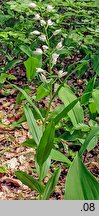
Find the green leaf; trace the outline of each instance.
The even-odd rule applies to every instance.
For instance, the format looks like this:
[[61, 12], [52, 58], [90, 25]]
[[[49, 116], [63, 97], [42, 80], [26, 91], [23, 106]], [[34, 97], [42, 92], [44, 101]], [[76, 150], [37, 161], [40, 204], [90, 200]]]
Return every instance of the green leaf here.
[[32, 56], [37, 59], [38, 59], [39, 63], [39, 66], [41, 69], [42, 65], [42, 54], [38, 55], [37, 53], [36, 55], [34, 51]]
[[60, 167], [56, 170], [55, 170], [52, 176], [48, 181], [45, 187], [44, 192], [42, 196], [42, 200], [48, 200], [55, 187], [56, 186], [60, 175], [60, 171], [61, 171]]
[[46, 86], [46, 83], [44, 83], [40, 85], [37, 90], [36, 95], [36, 101], [38, 101], [46, 96], [50, 95], [49, 94], [48, 83]]
[[29, 95], [21, 88], [15, 85], [11, 85], [14, 87], [18, 90], [23, 94], [27, 101], [28, 103], [29, 101], [29, 103], [34, 109], [39, 116], [42, 121], [43, 121], [43, 118], [39, 110], [32, 101]]
[[33, 148], [36, 148], [37, 146], [34, 140], [33, 139], [29, 139], [25, 141], [26, 142], [21, 143], [21, 145]]
[[27, 123], [33, 138], [36, 144], [38, 145], [40, 141], [42, 134], [41, 130], [40, 129], [37, 124], [32, 112], [28, 105], [24, 105], [24, 109], [27, 121]]
[[11, 69], [17, 65], [17, 64], [21, 62], [22, 61], [17, 59], [15, 60], [14, 60], [8, 63], [5, 67], [3, 71], [4, 72], [5, 72]]
[[64, 107], [64, 105], [62, 104], [57, 106], [56, 106], [54, 110], [50, 113], [50, 117], [48, 118], [56, 120], [55, 119], [57, 115], [58, 117], [58, 113], [59, 114], [63, 111]]
[[36, 155], [37, 161], [38, 165], [39, 163], [40, 168], [45, 161], [46, 161], [50, 154], [51, 150], [53, 146], [53, 142], [55, 133], [55, 126], [53, 121], [49, 123], [46, 128], [44, 132], [42, 137], [41, 138], [37, 151], [37, 157]]
[[93, 55], [91, 61], [92, 59], [93, 69], [99, 77], [99, 56], [97, 55]]
[[5, 79], [12, 80], [16, 80], [16, 77], [15, 76], [11, 74], [1, 73], [0, 78], [0, 83], [2, 84], [7, 80]]
[[77, 155], [72, 163], [71, 167], [70, 167], [66, 178], [65, 191], [65, 200], [98, 200], [99, 198], [99, 184], [94, 177], [87, 169], [82, 162], [79, 156]]
[[81, 102], [84, 106], [85, 105], [89, 103], [90, 96], [91, 97], [94, 86], [96, 77], [93, 77], [88, 83], [81, 98]]
[[4, 84], [6, 80], [6, 74], [1, 74], [0, 79], [0, 84]]
[[78, 100], [77, 98], [76, 100], [75, 100], [72, 102], [67, 106], [65, 106], [67, 107], [63, 109], [62, 112], [59, 113], [54, 119], [54, 123], [57, 124], [62, 118], [66, 117], [66, 116], [70, 110], [72, 110], [75, 105], [77, 104]]
[[[73, 125], [74, 126], [79, 123], [83, 123], [84, 119], [84, 115], [82, 107], [81, 107], [79, 102], [72, 108], [73, 109], [68, 112], [68, 116], [69, 116]], [[67, 106], [76, 99], [76, 97], [68, 86], [64, 86], [66, 87], [62, 87], [59, 92], [59, 98], [61, 99], [65, 106]]]
[[67, 131], [58, 137], [60, 137], [60, 138], [65, 140], [68, 141], [74, 141], [78, 139], [79, 137], [78, 131], [74, 130], [74, 131], [71, 135], [71, 133]]
[[31, 57], [33, 55], [33, 51], [30, 49], [31, 48], [25, 45], [22, 45], [19, 47], [21, 51], [22, 51], [29, 57]]
[[97, 145], [98, 141], [97, 137], [95, 137], [97, 136], [93, 137], [91, 141], [90, 141], [88, 145], [87, 150], [90, 151], [93, 149], [95, 149], [93, 148]]
[[92, 94], [93, 99], [96, 104], [96, 109], [99, 114], [99, 89], [94, 89], [93, 93]]
[[86, 150], [87, 149], [90, 142], [93, 138], [99, 131], [99, 127], [94, 127], [89, 133], [87, 137], [88, 138], [86, 138], [84, 143], [79, 151], [79, 156], [82, 156], [83, 154]]
[[33, 57], [29, 57], [28, 60], [25, 61], [24, 64], [26, 68], [26, 74], [28, 81], [31, 81], [36, 75], [36, 69], [39, 68], [39, 60], [38, 59]]
[[83, 123], [78, 123], [80, 124], [75, 125], [74, 129], [76, 130], [80, 130], [84, 132], [91, 130], [89, 129], [91, 128], [87, 125]]
[[88, 45], [90, 44], [94, 44], [94, 39], [92, 35], [87, 35], [84, 39], [84, 43]]
[[76, 73], [76, 70], [78, 74], [78, 78], [82, 77], [82, 76], [88, 68], [89, 64], [88, 60], [84, 60], [84, 59], [79, 63], [78, 63], [76, 68], [75, 71]]
[[31, 176], [25, 172], [21, 171], [16, 171], [15, 174], [20, 181], [24, 184], [26, 185], [33, 190], [35, 190], [41, 194], [42, 192], [43, 194], [44, 187], [39, 181], [35, 179]]
[[50, 155], [44, 163], [43, 163], [42, 167], [39, 166], [37, 162], [38, 161], [35, 161], [36, 169], [40, 180], [43, 180], [47, 174], [51, 163], [51, 159]]
[[71, 161], [63, 154], [57, 150], [53, 149], [52, 148], [51, 155], [51, 159], [54, 160], [68, 164], [70, 166], [71, 165]]
[[91, 114], [96, 114], [97, 110], [96, 109], [96, 104], [93, 100], [89, 105], [89, 109]]

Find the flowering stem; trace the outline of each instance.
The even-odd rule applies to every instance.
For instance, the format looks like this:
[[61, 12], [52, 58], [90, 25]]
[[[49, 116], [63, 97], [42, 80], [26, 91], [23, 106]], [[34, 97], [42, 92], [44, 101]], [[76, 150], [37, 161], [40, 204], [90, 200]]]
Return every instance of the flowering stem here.
[[52, 91], [52, 84], [53, 86], [52, 79], [52, 61], [51, 63], [52, 59], [52, 55], [50, 45], [50, 43], [47, 30], [48, 26], [46, 28], [44, 25], [44, 28], [46, 36], [46, 41], [48, 48], [49, 63], [49, 67], [50, 79], [50, 99], [48, 107], [45, 118], [45, 125], [46, 123], [46, 122], [50, 109], [52, 101], [52, 96], [53, 98]]

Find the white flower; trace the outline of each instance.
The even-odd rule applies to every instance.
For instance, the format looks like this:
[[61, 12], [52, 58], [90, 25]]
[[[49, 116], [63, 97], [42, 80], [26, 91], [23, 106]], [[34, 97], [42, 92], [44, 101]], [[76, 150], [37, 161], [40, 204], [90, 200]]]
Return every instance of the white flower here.
[[60, 78], [66, 75], [67, 73], [68, 72], [63, 72], [63, 70], [59, 70], [58, 75]]
[[30, 33], [32, 35], [40, 35], [40, 32], [36, 30]]
[[57, 83], [55, 83], [54, 86], [54, 92], [56, 92], [58, 88], [59, 87]]
[[47, 25], [46, 24], [46, 22], [42, 19], [39, 21], [41, 22], [41, 26]]
[[50, 12], [55, 8], [51, 5], [48, 5], [47, 7], [47, 11]]
[[58, 50], [62, 49], [62, 41], [61, 41], [57, 44], [56, 49]]
[[48, 46], [44, 45], [42, 46], [43, 50], [48, 50]]
[[37, 68], [36, 72], [38, 73], [42, 73], [46, 71], [41, 68]]
[[53, 24], [52, 20], [50, 18], [47, 22], [48, 26], [52, 26]]
[[41, 80], [42, 82], [46, 82], [47, 81], [45, 75], [41, 74]]
[[55, 65], [59, 56], [59, 54], [55, 53], [53, 53], [52, 56], [52, 64]]
[[42, 54], [42, 50], [39, 48], [37, 48], [36, 51], [34, 51], [35, 54], [40, 55]]
[[30, 9], [31, 8], [35, 8], [37, 5], [35, 3], [31, 2], [29, 4]]
[[60, 33], [61, 31], [61, 29], [56, 30], [53, 34], [54, 36]]
[[35, 18], [33, 19], [37, 20], [40, 20], [40, 15], [39, 14], [35, 14]]
[[46, 36], [43, 34], [39, 36], [39, 39], [44, 42], [46, 41]]

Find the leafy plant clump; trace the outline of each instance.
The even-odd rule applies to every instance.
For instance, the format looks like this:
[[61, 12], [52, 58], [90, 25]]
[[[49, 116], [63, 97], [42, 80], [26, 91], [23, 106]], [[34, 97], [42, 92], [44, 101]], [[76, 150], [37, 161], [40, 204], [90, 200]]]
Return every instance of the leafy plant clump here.
[[[5, 57], [7, 64], [1, 68], [0, 81], [1, 88], [7, 85], [19, 91], [16, 98], [16, 103], [23, 106], [23, 116], [19, 121], [19, 125], [26, 120], [32, 138], [22, 143], [23, 146], [31, 147], [35, 149], [35, 166], [37, 175], [37, 179], [25, 172], [21, 171], [15, 171], [16, 177], [24, 184], [33, 190], [37, 191], [40, 200], [48, 200], [55, 188], [59, 180], [62, 166], [68, 167], [68, 171], [64, 187], [64, 200], [99, 200], [99, 183], [93, 174], [89, 172], [84, 163], [84, 156], [86, 152], [91, 152], [98, 143], [99, 133], [98, 119], [99, 117], [99, 84], [98, 80], [99, 76], [99, 36], [98, 25], [99, 13], [96, 13], [99, 9], [97, 1], [64, 1], [40, 1], [31, 2], [27, 0], [23, 2], [18, 0], [16, 1], [5, 1], [1, 4], [2, 12], [0, 22], [1, 29], [0, 38], [2, 42], [2, 55]], [[21, 64], [24, 68], [25, 74], [25, 83], [23, 87], [15, 84], [17, 77], [10, 73], [12, 68], [20, 67]], [[57, 167], [57, 162], [54, 172], [45, 185], [44, 180], [47, 175], [54, 161], [60, 162], [60, 167]], [[75, 77], [78, 82], [83, 81], [85, 87], [80, 91], [79, 87], [73, 86], [70, 81]], [[48, 100], [47, 109], [40, 106], [43, 100]], [[59, 104], [52, 110], [52, 105], [55, 100], [59, 100]], [[70, 157], [69, 153], [69, 149], [68, 145], [72, 147], [72, 152]], [[34, 94], [31, 90], [34, 85], [36, 86]], [[74, 155], [73, 148], [78, 148]], [[2, 29], [5, 25], [5, 30]], [[66, 147], [68, 150], [66, 153]]]

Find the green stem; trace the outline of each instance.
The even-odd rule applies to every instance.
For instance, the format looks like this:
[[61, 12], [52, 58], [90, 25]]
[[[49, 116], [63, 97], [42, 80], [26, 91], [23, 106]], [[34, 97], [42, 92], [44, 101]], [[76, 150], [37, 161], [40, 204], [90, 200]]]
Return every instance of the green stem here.
[[50, 109], [52, 101], [52, 96], [53, 98], [52, 91], [52, 85], [53, 87], [52, 78], [52, 65], [51, 60], [52, 62], [51, 50], [50, 43], [47, 31], [47, 27], [44, 27], [45, 32], [46, 36], [46, 42], [48, 46], [48, 50], [49, 60], [49, 67], [50, 81], [50, 99], [48, 107], [45, 118], [45, 126], [46, 124], [47, 118], [50, 111]]

